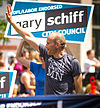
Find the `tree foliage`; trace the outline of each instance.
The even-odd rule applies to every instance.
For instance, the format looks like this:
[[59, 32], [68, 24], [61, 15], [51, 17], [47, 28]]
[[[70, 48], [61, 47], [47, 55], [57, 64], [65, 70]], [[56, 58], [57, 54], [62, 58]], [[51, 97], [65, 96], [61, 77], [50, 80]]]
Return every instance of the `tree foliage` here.
[[3, 45], [6, 43], [10, 42], [9, 39], [9, 38], [4, 37], [4, 33], [6, 29], [7, 23], [5, 20], [1, 19], [0, 20], [0, 42], [2, 39]]

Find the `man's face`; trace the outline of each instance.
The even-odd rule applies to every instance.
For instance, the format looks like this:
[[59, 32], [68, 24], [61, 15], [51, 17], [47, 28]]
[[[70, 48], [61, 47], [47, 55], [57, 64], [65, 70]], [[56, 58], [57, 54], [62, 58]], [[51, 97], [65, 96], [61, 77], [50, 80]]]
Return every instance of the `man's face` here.
[[46, 46], [48, 55], [54, 55], [56, 47], [55, 48], [55, 44], [52, 38], [53, 37], [48, 36]]
[[90, 55], [92, 59], [93, 58], [95, 57], [95, 52], [93, 51], [92, 50]]

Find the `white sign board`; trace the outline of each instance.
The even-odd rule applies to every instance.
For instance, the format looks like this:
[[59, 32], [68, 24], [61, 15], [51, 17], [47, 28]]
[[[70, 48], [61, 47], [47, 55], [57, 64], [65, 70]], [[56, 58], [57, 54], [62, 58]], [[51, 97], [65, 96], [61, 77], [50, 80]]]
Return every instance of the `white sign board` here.
[[[90, 22], [92, 16], [93, 10], [94, 5], [79, 4], [71, 3], [53, 2], [46, 2], [32, 1], [26, 0], [21, 1], [15, 0], [12, 7], [13, 11], [12, 13], [14, 22], [19, 25], [19, 26], [32, 33], [36, 38], [43, 39], [47, 38], [50, 33], [55, 32], [59, 32], [63, 34], [64, 34], [66, 40], [72, 42], [84, 42], [85, 37], [87, 33], [88, 26]], [[20, 38], [20, 36], [13, 28], [9, 23], [5, 34], [6, 37], [11, 37], [16, 38], [14, 37]]]

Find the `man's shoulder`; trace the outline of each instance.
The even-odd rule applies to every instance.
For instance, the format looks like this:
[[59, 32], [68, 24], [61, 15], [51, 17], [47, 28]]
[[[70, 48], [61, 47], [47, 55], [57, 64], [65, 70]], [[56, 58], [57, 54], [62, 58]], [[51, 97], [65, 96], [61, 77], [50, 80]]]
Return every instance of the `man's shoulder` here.
[[79, 61], [73, 56], [68, 54], [65, 54], [64, 56], [65, 62], [72, 64], [74, 61], [74, 63]]
[[66, 58], [71, 61], [75, 59], [77, 59], [73, 56], [68, 54], [65, 54], [65, 58]]
[[70, 63], [74, 65], [75, 64], [79, 65], [80, 64], [78, 59], [71, 55], [67, 54], [66, 53], [67, 59]]

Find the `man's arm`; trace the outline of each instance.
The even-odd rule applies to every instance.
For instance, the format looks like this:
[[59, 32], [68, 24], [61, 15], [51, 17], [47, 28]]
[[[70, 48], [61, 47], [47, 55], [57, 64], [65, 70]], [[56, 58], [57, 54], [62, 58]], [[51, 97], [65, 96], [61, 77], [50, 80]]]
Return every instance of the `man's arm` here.
[[91, 66], [93, 66], [98, 68], [99, 66], [100, 68], [100, 61], [97, 59], [95, 58], [92, 60], [96, 62], [97, 63]]
[[82, 74], [80, 74], [76, 76], [75, 75], [74, 80], [75, 90], [77, 94], [82, 94], [83, 93], [82, 86]]
[[17, 60], [23, 65], [28, 68], [30, 68], [30, 61], [26, 59], [25, 60], [22, 56], [21, 58], [21, 53], [24, 42], [24, 40], [22, 40], [17, 50], [16, 57]]
[[97, 68], [99, 68], [100, 67], [100, 63], [95, 63], [97, 64], [91, 65]]
[[13, 21], [11, 13], [12, 12], [11, 7], [11, 6], [9, 3], [7, 7], [8, 13], [7, 11], [6, 16], [8, 21], [13, 27], [16, 31], [25, 41], [29, 43], [29, 45], [35, 49], [39, 52], [39, 45], [35, 37], [29, 32], [28, 32], [19, 26], [15, 23]]
[[95, 63], [100, 63], [100, 61], [98, 59], [94, 58], [93, 57], [93, 61], [97, 62]]

